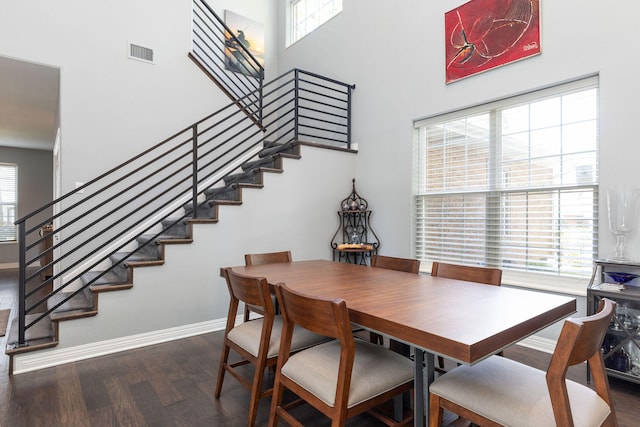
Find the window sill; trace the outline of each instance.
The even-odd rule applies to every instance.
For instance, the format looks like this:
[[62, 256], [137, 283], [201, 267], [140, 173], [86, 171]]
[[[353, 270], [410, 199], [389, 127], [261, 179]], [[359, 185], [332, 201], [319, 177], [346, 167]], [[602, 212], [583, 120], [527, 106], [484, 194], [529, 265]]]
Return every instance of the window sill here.
[[559, 276], [554, 276], [532, 273], [527, 273], [508, 271], [503, 271], [502, 284], [504, 285], [561, 294], [586, 297], [589, 278], [571, 278]]
[[[586, 297], [589, 278], [572, 278], [532, 273], [528, 273], [509, 271], [503, 270], [502, 284], [506, 286], [528, 289], [567, 295]], [[430, 274], [430, 264], [425, 263], [424, 268], [420, 273]]]

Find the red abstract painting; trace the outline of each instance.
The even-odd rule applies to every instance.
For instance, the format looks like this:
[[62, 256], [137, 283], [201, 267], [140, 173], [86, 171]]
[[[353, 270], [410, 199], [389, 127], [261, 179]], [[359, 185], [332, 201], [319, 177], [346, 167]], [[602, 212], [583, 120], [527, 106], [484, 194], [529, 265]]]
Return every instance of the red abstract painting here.
[[539, 0], [472, 0], [459, 7], [445, 13], [446, 84], [500, 66], [541, 53], [540, 41]]

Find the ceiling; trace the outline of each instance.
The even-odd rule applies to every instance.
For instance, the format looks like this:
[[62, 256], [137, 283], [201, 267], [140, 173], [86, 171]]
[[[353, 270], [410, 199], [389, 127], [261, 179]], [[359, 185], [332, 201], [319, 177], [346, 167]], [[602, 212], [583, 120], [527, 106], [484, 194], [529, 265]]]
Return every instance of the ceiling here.
[[0, 146], [4, 146], [46, 150], [52, 150], [58, 126], [59, 86], [60, 69], [8, 58], [0, 56]]

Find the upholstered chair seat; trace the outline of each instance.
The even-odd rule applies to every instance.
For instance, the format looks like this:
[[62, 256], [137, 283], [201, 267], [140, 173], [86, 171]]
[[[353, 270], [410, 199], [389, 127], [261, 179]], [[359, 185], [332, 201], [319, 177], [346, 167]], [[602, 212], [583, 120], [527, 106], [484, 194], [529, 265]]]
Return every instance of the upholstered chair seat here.
[[[382, 394], [405, 382], [413, 381], [413, 365], [410, 360], [375, 344], [360, 340], [355, 340], [355, 357], [353, 366], [347, 406], [349, 408]], [[337, 386], [341, 351], [340, 341], [334, 340], [292, 355], [282, 369], [283, 374], [330, 406], [334, 406]]]
[[[262, 329], [263, 317], [249, 322], [242, 323], [234, 327], [228, 334], [228, 339], [251, 354], [253, 356], [257, 357], [259, 352]], [[329, 338], [323, 338], [303, 328], [295, 328], [293, 335], [291, 348], [293, 352], [318, 344], [319, 342], [331, 340]], [[282, 317], [277, 314], [274, 318], [267, 353], [267, 358], [272, 358], [277, 357], [279, 351], [282, 331]]]
[[[555, 420], [545, 376], [545, 372], [503, 357], [493, 356], [473, 367], [460, 366], [435, 380], [430, 387], [430, 392], [438, 395], [456, 404], [460, 404], [500, 425], [526, 427], [555, 426]], [[609, 405], [590, 388], [570, 380], [565, 380], [571, 401], [572, 414], [575, 426], [600, 426], [606, 420], [610, 413]]]

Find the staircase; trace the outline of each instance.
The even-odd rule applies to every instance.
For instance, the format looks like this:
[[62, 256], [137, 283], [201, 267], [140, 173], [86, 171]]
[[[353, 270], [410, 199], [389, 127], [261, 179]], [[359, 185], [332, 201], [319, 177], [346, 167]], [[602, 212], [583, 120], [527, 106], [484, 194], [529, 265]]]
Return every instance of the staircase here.
[[[239, 93], [231, 89], [222, 91], [233, 99], [230, 104], [69, 193], [18, 220], [20, 248], [20, 284], [19, 313], [9, 330], [6, 353], [10, 356], [55, 346], [59, 343], [58, 322], [98, 315], [98, 301], [100, 293], [131, 289], [134, 285], [134, 269], [164, 265], [166, 245], [193, 243], [193, 224], [219, 222], [219, 206], [242, 204], [244, 188], [262, 188], [264, 173], [283, 173], [283, 159], [300, 159], [300, 143], [350, 149], [350, 105], [353, 86], [295, 68], [263, 86], [260, 73], [257, 89], [250, 87]], [[228, 85], [211, 66], [211, 54], [196, 46], [194, 33], [194, 49], [188, 56], [220, 87]], [[52, 223], [60, 238], [53, 246], [41, 249], [46, 236], [37, 236], [41, 228]], [[214, 12], [201, 0], [196, 0], [200, 12]], [[226, 27], [222, 27], [221, 35], [217, 40], [223, 44]], [[213, 36], [208, 35], [208, 44], [215, 44]], [[53, 217], [45, 214], [51, 209], [55, 210]]]

